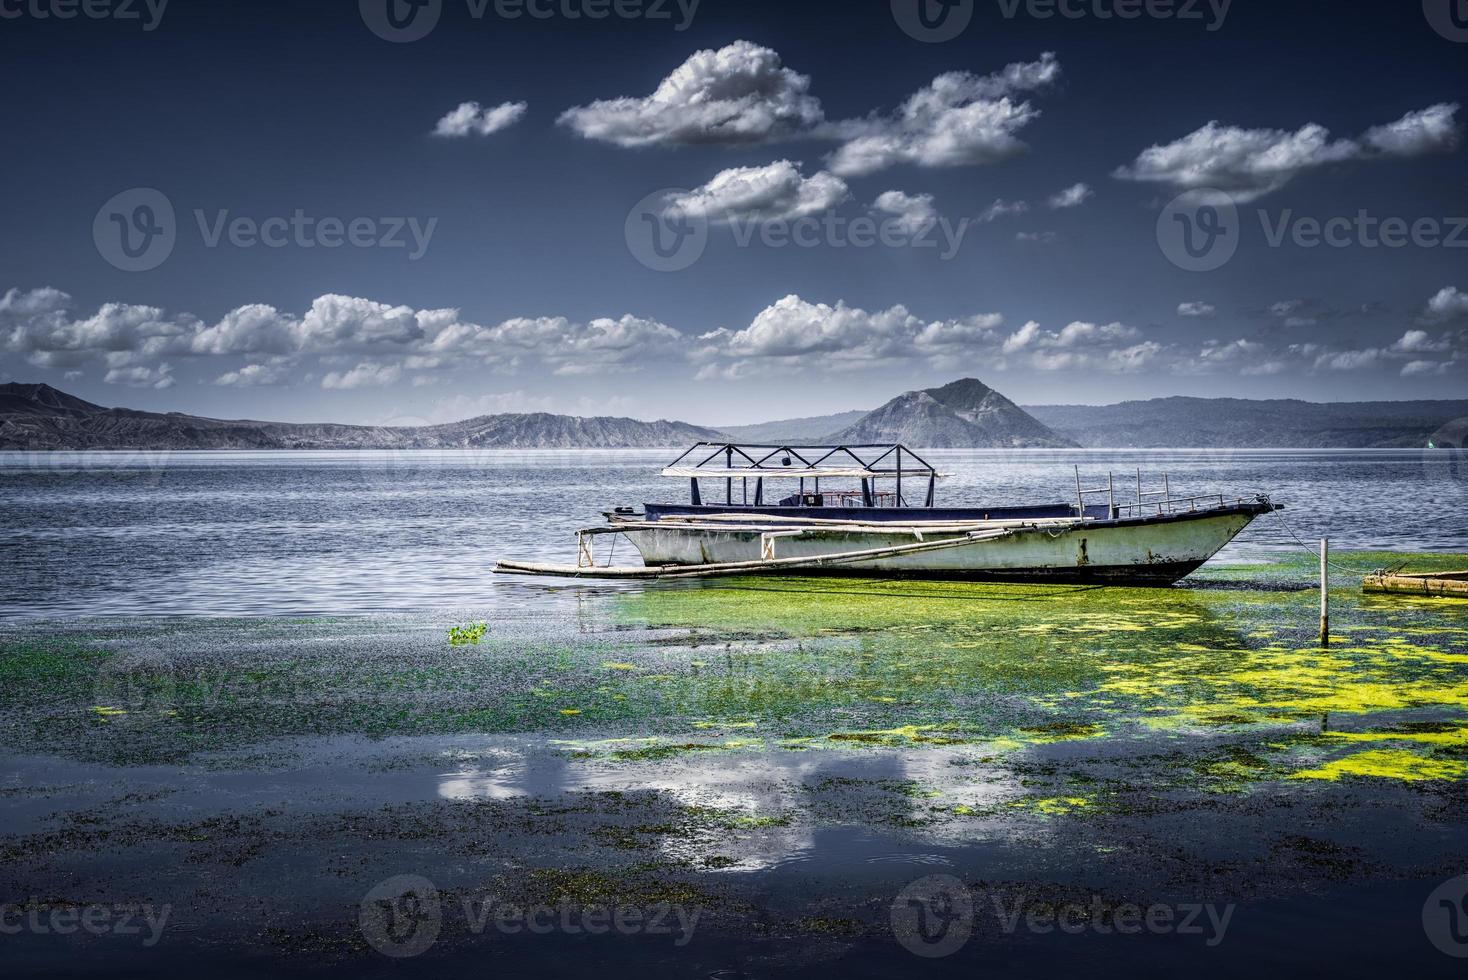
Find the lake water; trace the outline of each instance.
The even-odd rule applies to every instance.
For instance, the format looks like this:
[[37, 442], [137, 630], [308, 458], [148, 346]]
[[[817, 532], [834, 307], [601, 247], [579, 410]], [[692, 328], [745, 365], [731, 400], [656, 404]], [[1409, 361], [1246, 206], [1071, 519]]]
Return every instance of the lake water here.
[[[665, 451], [477, 451], [453, 452], [212, 452], [0, 454], [0, 559], [5, 585], [0, 615], [6, 618], [157, 615], [345, 615], [497, 606], [531, 601], [562, 585], [498, 579], [489, 573], [497, 557], [573, 561], [575, 529], [598, 524], [600, 511], [619, 505], [685, 499], [686, 486], [656, 474], [676, 453]], [[1159, 490], [1165, 472], [1174, 493], [1269, 494], [1287, 507], [1283, 514], [1260, 519], [1219, 560], [1256, 560], [1300, 547], [1290, 530], [1310, 542], [1328, 534], [1337, 550], [1468, 551], [1468, 461], [1456, 451], [1197, 451], [947, 451], [924, 454], [950, 478], [941, 484], [939, 501], [955, 505], [1068, 501], [1074, 494], [1076, 465], [1088, 487], [1101, 485], [1115, 472], [1119, 496], [1135, 495], [1138, 466], [1148, 490]]]

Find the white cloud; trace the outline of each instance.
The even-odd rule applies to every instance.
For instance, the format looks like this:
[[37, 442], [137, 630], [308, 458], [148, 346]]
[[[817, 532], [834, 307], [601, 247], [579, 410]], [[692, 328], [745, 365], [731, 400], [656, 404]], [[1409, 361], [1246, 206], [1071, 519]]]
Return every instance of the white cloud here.
[[1420, 111], [1409, 113], [1396, 122], [1371, 128], [1363, 135], [1363, 141], [1369, 146], [1387, 155], [1411, 157], [1456, 149], [1461, 135], [1455, 117], [1459, 105], [1442, 103]]
[[1468, 317], [1468, 294], [1451, 285], [1441, 290], [1430, 299], [1427, 308], [1427, 318], [1436, 321], [1445, 321]]
[[703, 186], [687, 193], [674, 195], [667, 202], [669, 211], [722, 223], [745, 221], [775, 222], [793, 220], [825, 212], [839, 205], [849, 195], [846, 183], [832, 174], [821, 172], [807, 178], [802, 175], [798, 164], [785, 159], [760, 167], [747, 167], [724, 170]]
[[1449, 339], [1445, 336], [1435, 341], [1427, 331], [1418, 329], [1408, 330], [1391, 348], [1394, 351], [1408, 353], [1444, 352], [1450, 350], [1452, 345]]
[[783, 66], [779, 54], [773, 50], [740, 40], [718, 50], [699, 50], [661, 82], [653, 94], [644, 98], [625, 97], [598, 101], [565, 111], [559, 121], [583, 137], [627, 147], [687, 144], [755, 144], [806, 132], [824, 119], [820, 102], [808, 93], [810, 78]]
[[1412, 157], [1456, 148], [1459, 131], [1454, 116], [1459, 106], [1444, 104], [1404, 116], [1399, 121], [1369, 130], [1360, 140], [1334, 139], [1325, 127], [1311, 122], [1294, 131], [1274, 129], [1246, 129], [1221, 125], [1215, 120], [1184, 138], [1145, 149], [1133, 163], [1117, 169], [1113, 175], [1118, 179], [1166, 184], [1176, 189], [1211, 188], [1225, 191], [1242, 204], [1282, 188], [1301, 173], [1334, 164], [1380, 156]]
[[1315, 362], [1315, 367], [1320, 370], [1341, 371], [1356, 370], [1378, 366], [1383, 357], [1383, 351], [1374, 348], [1359, 350], [1346, 350], [1320, 355]]
[[1020, 232], [1016, 234], [1015, 239], [1019, 243], [1048, 245], [1053, 244], [1059, 240], [1059, 236], [1053, 231], [1041, 231], [1037, 232]]
[[983, 223], [990, 223], [1002, 217], [1012, 216], [1027, 213], [1030, 205], [1023, 201], [1017, 201], [1011, 202], [1001, 198], [996, 200], [978, 216], [978, 222]]
[[1066, 209], [1079, 206], [1094, 195], [1093, 191], [1086, 183], [1078, 183], [1051, 196], [1048, 200], [1048, 206], [1052, 209]]
[[1440, 361], [1415, 360], [1409, 362], [1402, 367], [1400, 373], [1401, 377], [1407, 377], [1436, 374], [1445, 374], [1453, 363], [1448, 361]]
[[216, 378], [212, 384], [228, 387], [251, 387], [280, 385], [285, 383], [290, 373], [288, 364], [283, 362], [274, 364], [260, 363], [247, 364], [238, 369], [224, 373]]
[[441, 118], [436, 125], [432, 135], [447, 138], [460, 138], [474, 135], [487, 136], [508, 128], [518, 122], [529, 108], [526, 102], [506, 102], [496, 106], [486, 108], [476, 101], [469, 101], [461, 104]]
[[386, 365], [370, 362], [362, 362], [345, 372], [330, 372], [323, 377], [321, 384], [322, 388], [344, 390], [371, 387], [382, 387], [395, 383], [401, 376], [401, 368], [396, 365]]
[[911, 96], [895, 113], [835, 123], [824, 128], [825, 134], [844, 140], [828, 161], [831, 171], [842, 176], [862, 176], [903, 163], [932, 168], [984, 164], [1013, 157], [1026, 148], [1015, 134], [1039, 117], [1040, 112], [1026, 101], [1015, 101], [1012, 96], [1045, 88], [1057, 81], [1061, 69], [1053, 53], [1046, 53], [1036, 62], [1011, 64], [1000, 72], [985, 77], [959, 71], [940, 75], [928, 86]]
[[838, 302], [835, 306], [808, 302], [795, 295], [789, 295], [761, 311], [748, 327], [729, 336], [726, 348], [736, 357], [794, 356], [819, 353], [869, 360], [889, 356], [903, 350], [920, 327], [920, 322], [901, 305], [873, 313]]
[[895, 225], [906, 233], [916, 235], [937, 222], [937, 214], [933, 203], [934, 197], [928, 194], [909, 195], [901, 191], [890, 190], [878, 195], [873, 206], [876, 210], [896, 216]]
[[171, 376], [171, 369], [168, 363], [156, 366], [138, 366], [114, 368], [108, 371], [104, 378], [105, 383], [118, 384], [133, 387], [164, 389], [171, 387], [175, 382]]
[[1180, 303], [1176, 311], [1179, 316], [1193, 318], [1210, 318], [1216, 315], [1216, 306], [1200, 301]]

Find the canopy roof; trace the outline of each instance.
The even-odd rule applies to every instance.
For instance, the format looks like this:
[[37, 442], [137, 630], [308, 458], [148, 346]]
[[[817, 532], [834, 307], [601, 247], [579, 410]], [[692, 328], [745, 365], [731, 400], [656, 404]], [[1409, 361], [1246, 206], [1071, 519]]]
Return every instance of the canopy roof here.
[[918, 455], [901, 444], [798, 446], [702, 442], [694, 445], [661, 472], [664, 477], [687, 478], [713, 477], [726, 478], [826, 478], [837, 477], [865, 479], [897, 478], [901, 476], [942, 478], [940, 474]]

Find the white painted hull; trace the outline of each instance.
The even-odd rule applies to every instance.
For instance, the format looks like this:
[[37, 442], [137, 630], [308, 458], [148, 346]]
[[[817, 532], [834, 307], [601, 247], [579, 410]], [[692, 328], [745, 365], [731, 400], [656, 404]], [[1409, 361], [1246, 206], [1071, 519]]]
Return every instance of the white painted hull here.
[[[1187, 575], [1218, 552], [1257, 516], [1257, 509], [1231, 508], [1213, 512], [1183, 513], [1163, 518], [1019, 529], [1006, 536], [945, 549], [845, 563], [828, 571], [837, 574], [1076, 582], [1095, 581], [1169, 584]], [[648, 566], [688, 566], [757, 561], [772, 556], [779, 559], [811, 558], [963, 538], [963, 533], [906, 529], [811, 529], [794, 536], [765, 537], [782, 528], [686, 526], [671, 522], [666, 527], [643, 525], [625, 532]]]

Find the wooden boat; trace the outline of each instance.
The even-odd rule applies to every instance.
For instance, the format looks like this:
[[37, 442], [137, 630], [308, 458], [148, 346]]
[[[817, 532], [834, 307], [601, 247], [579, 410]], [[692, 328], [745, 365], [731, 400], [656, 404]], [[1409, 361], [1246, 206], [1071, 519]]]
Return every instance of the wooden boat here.
[[1380, 571], [1363, 578], [1363, 591], [1370, 593], [1385, 593], [1427, 596], [1442, 596], [1468, 599], [1468, 571], [1413, 574], [1396, 571]]
[[[1135, 498], [1124, 500], [1110, 476], [1105, 487], [1083, 488], [1078, 469], [1075, 501], [1027, 506], [938, 507], [935, 500], [940, 473], [906, 446], [762, 446], [726, 443], [698, 443], [661, 472], [664, 477], [689, 481], [689, 503], [646, 503], [641, 512], [626, 507], [607, 512], [605, 525], [579, 530], [576, 566], [501, 560], [496, 572], [592, 578], [674, 578], [771, 572], [1041, 582], [1170, 585], [1200, 567], [1260, 515], [1279, 508], [1266, 497], [1175, 496], [1165, 477], [1162, 491], [1144, 491], [1139, 474]], [[624, 536], [643, 557], [642, 567], [597, 566], [595, 541], [605, 535]], [[767, 503], [766, 486], [778, 480], [791, 481], [794, 492]], [[708, 501], [706, 482], [714, 481], [723, 500]]]

